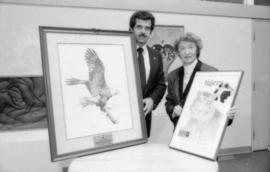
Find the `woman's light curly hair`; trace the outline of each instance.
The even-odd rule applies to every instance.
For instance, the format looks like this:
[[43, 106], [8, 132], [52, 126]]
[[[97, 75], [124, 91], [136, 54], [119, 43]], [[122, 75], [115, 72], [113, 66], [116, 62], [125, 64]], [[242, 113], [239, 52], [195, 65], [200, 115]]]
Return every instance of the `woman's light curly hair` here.
[[195, 44], [197, 48], [197, 50], [196, 57], [199, 58], [201, 49], [203, 48], [203, 46], [201, 38], [196, 35], [195, 34], [191, 32], [188, 32], [178, 38], [175, 42], [174, 44], [174, 48], [175, 52], [178, 52], [179, 54], [179, 44], [184, 41], [188, 42], [192, 42], [195, 43]]

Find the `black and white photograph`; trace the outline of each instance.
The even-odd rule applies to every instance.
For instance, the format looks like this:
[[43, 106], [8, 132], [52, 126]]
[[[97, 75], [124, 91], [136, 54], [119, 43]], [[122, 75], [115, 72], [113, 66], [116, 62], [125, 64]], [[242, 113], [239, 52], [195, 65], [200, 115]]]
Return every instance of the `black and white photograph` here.
[[[44, 1], [22, 0], [0, 0], [0, 172], [83, 172], [87, 171], [110, 172], [166, 172], [170, 171], [215, 172], [270, 172], [270, 52], [270, 4], [269, 0], [131, 0], [48, 0]], [[222, 82], [225, 72], [242, 73], [241, 81], [238, 87], [226, 79]], [[195, 78], [202, 73], [216, 73], [215, 81], [199, 82]]]

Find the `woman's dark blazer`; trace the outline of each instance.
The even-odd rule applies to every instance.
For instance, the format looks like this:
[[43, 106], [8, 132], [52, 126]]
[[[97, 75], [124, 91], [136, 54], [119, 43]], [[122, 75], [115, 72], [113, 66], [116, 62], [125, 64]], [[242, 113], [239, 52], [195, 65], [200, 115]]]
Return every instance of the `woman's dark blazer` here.
[[165, 105], [167, 114], [168, 114], [170, 119], [173, 123], [175, 128], [178, 121], [179, 117], [172, 117], [173, 110], [176, 105], [180, 105], [182, 107], [184, 106], [186, 99], [193, 81], [196, 72], [201, 71], [219, 71], [216, 68], [201, 62], [199, 59], [198, 62], [195, 67], [188, 83], [185, 90], [183, 91], [184, 68], [183, 66], [182, 66], [171, 72], [170, 73], [167, 78], [168, 82], [168, 93], [166, 97], [166, 101]]

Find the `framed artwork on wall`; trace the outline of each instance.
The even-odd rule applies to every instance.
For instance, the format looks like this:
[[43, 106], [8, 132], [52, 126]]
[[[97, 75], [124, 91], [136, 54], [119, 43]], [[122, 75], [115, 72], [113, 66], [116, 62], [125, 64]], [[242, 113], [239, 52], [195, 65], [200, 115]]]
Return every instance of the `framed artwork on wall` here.
[[42, 60], [47, 98], [48, 110], [48, 123], [52, 162], [54, 161], [121, 148], [146, 142], [147, 138], [144, 118], [142, 106], [142, 99], [139, 81], [138, 68], [136, 61], [135, 42], [132, 32], [88, 29], [45, 27], [40, 26], [40, 33], [42, 56]]
[[180, 60], [177, 58], [174, 52], [174, 43], [180, 36], [184, 34], [184, 26], [172, 25], [157, 25], [154, 30], [150, 39], [148, 43], [152, 48], [157, 50], [161, 53], [163, 60], [163, 66], [165, 77], [166, 79], [168, 72], [169, 72], [176, 68], [180, 66], [181, 64]]
[[183, 151], [209, 159], [216, 160], [217, 154], [219, 148], [225, 131], [227, 126], [227, 115], [236, 98], [240, 84], [243, 75], [243, 71], [219, 71], [217, 72], [197, 72], [194, 79], [193, 83], [182, 112], [169, 145], [171, 148]]
[[17, 131], [47, 128], [47, 114], [45, 93], [44, 86], [43, 77], [33, 76], [22, 76], [18, 77], [2, 76], [0, 78], [0, 131]]

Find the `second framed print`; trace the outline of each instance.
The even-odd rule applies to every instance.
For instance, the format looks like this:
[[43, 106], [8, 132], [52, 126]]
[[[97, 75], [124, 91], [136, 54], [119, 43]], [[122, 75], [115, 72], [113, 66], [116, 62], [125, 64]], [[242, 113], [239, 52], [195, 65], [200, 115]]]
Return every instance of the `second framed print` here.
[[48, 109], [48, 122], [52, 161], [75, 157], [115, 149], [146, 142], [147, 140], [145, 122], [142, 107], [142, 96], [139, 84], [139, 79], [137, 63], [135, 62], [136, 56], [134, 39], [132, 32], [118, 31], [95, 30], [68, 28], [40, 27], [41, 44], [44, 76], [45, 78]]
[[218, 150], [222, 140], [227, 124], [227, 114], [234, 103], [241, 81], [243, 73], [242, 71], [221, 71], [217, 72], [197, 72], [196, 74], [185, 104], [182, 111], [181, 116], [179, 120], [170, 143], [169, 147], [193, 154], [212, 160], [216, 160]]

